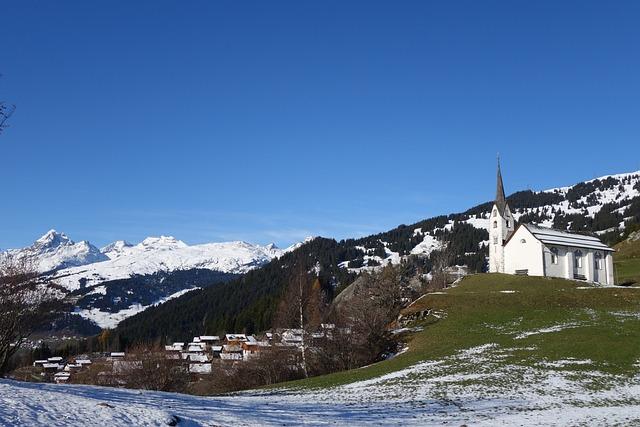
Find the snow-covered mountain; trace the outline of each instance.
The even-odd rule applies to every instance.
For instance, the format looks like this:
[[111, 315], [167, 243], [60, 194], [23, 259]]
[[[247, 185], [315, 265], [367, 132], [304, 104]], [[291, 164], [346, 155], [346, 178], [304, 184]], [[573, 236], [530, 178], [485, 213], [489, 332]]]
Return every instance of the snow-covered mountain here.
[[149, 237], [135, 245], [121, 239], [99, 249], [87, 241], [76, 243], [63, 233], [51, 230], [28, 247], [1, 252], [0, 256], [26, 257], [42, 275], [43, 281], [61, 286], [67, 290], [69, 299], [75, 306], [74, 312], [102, 327], [114, 327], [120, 321], [154, 305], [159, 304], [191, 290], [225, 281], [259, 267], [295, 248], [281, 250], [273, 244], [262, 246], [241, 241], [190, 245], [171, 236]]
[[63, 233], [60, 233], [52, 229], [34, 242], [31, 246], [20, 249], [11, 249], [3, 253], [19, 258], [27, 258], [39, 272], [45, 272], [104, 261], [110, 259], [97, 248], [87, 241], [83, 241], [76, 243]]
[[74, 290], [83, 287], [92, 287], [106, 281], [129, 278], [135, 275], [143, 275], [180, 270], [199, 269], [212, 270], [225, 273], [242, 274], [261, 266], [284, 252], [273, 245], [261, 246], [241, 241], [218, 243], [210, 243], [191, 246], [173, 237], [162, 236], [158, 237], [149, 237], [135, 246], [122, 241], [115, 242], [103, 248], [104, 261], [59, 270], [50, 276], [52, 280], [70, 290]]

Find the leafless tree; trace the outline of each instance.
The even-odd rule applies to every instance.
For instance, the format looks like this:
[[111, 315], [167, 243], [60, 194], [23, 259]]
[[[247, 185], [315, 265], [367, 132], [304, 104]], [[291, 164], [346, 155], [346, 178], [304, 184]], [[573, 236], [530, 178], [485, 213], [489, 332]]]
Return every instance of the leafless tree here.
[[169, 359], [163, 347], [159, 345], [152, 345], [140, 344], [128, 349], [126, 355], [126, 359], [121, 361], [114, 361], [114, 375], [118, 376], [126, 385], [129, 388], [164, 391], [183, 392], [186, 390], [189, 380], [189, 374], [183, 365], [180, 360]]
[[388, 331], [390, 325], [396, 320], [401, 308], [411, 300], [413, 292], [408, 282], [408, 277], [404, 277], [400, 266], [393, 266], [389, 265], [377, 273], [366, 273], [362, 277], [349, 302], [342, 307], [338, 316], [342, 319], [343, 327], [349, 331], [353, 348], [357, 350], [356, 360], [357, 364], [374, 360], [392, 348], [393, 342]]
[[305, 377], [308, 377], [307, 360], [307, 338], [312, 331], [318, 328], [322, 320], [325, 309], [323, 294], [320, 282], [317, 278], [310, 283], [307, 274], [304, 270], [300, 270], [294, 276], [285, 290], [279, 305], [275, 320], [275, 325], [280, 328], [294, 328], [302, 330], [301, 356], [302, 355], [301, 367]]
[[447, 269], [454, 260], [455, 259], [455, 255], [450, 246], [447, 242], [442, 241], [439, 249], [431, 253], [432, 268], [431, 273], [432, 277], [427, 287], [428, 290], [431, 291], [445, 288], [448, 283]]
[[6, 373], [9, 360], [24, 344], [32, 333], [39, 327], [54, 318], [60, 305], [55, 287], [38, 283], [36, 271], [28, 259], [13, 256], [5, 253], [0, 259], [0, 375]]

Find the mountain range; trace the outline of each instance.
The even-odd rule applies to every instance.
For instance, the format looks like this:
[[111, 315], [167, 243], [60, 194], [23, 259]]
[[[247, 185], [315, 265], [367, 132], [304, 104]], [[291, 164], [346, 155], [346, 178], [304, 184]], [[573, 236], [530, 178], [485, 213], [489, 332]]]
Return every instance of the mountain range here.
[[147, 307], [176, 297], [190, 290], [228, 280], [260, 266], [296, 247], [282, 250], [273, 245], [260, 246], [241, 241], [190, 245], [171, 237], [164, 236], [147, 238], [135, 245], [119, 240], [99, 249], [87, 241], [75, 242], [64, 233], [50, 230], [27, 248], [7, 250], [1, 255], [27, 259], [41, 275], [43, 281], [54, 283], [66, 289], [66, 298], [74, 302], [74, 312], [102, 327], [114, 327], [121, 320], [143, 310]]

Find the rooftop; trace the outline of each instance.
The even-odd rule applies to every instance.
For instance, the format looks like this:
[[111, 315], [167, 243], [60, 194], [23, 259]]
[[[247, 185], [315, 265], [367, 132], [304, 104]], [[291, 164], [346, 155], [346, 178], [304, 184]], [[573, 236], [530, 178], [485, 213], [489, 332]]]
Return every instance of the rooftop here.
[[541, 227], [530, 224], [522, 224], [539, 240], [545, 244], [566, 246], [593, 249], [605, 251], [615, 251], [600, 241], [600, 239], [594, 236], [585, 235], [548, 228]]

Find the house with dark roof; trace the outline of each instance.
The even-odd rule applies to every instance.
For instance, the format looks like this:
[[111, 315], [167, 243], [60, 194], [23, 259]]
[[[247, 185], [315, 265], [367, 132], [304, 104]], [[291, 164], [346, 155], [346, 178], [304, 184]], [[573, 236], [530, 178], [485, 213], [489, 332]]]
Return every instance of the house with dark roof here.
[[521, 224], [515, 227], [515, 220], [506, 201], [500, 168], [498, 163], [496, 199], [490, 215], [489, 230], [490, 237], [489, 248], [489, 271], [501, 273], [566, 278], [572, 280], [583, 280], [604, 285], [614, 285], [613, 254], [614, 250], [603, 243], [598, 237], [542, 227], [531, 224]]

